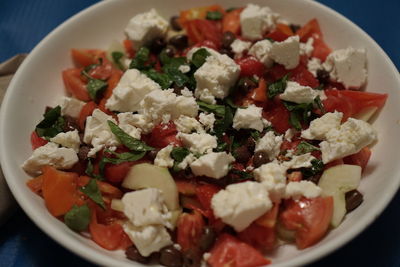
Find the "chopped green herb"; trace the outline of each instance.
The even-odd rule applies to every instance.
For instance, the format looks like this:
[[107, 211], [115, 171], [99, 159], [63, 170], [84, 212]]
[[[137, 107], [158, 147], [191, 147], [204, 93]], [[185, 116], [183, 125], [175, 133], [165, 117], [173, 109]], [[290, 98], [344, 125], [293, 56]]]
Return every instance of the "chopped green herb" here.
[[140, 152], [144, 152], [153, 150], [153, 148], [149, 146], [142, 141], [138, 139], [134, 138], [128, 134], [124, 132], [121, 128], [111, 121], [108, 121], [108, 124], [112, 132], [117, 138], [120, 142], [128, 148], [133, 151]]
[[301, 171], [303, 175], [304, 178], [308, 178], [319, 174], [324, 170], [324, 165], [322, 161], [322, 160], [315, 159], [311, 161], [312, 167], [310, 168], [302, 168]]
[[239, 176], [239, 181], [242, 180], [244, 180], [253, 179], [254, 177], [252, 173], [248, 173], [248, 172], [235, 169], [231, 169], [231, 171], [230, 172], [234, 174]]
[[125, 70], [125, 68], [123, 64], [122, 65], [121, 60], [124, 57], [124, 53], [119, 51], [115, 51], [111, 53], [112, 58], [114, 63], [118, 66], [119, 69], [124, 70]]
[[90, 222], [90, 210], [86, 203], [85, 205], [79, 206], [74, 205], [71, 210], [66, 213], [64, 217], [64, 221], [67, 226], [71, 229], [75, 231], [84, 231], [88, 229], [88, 226]]
[[226, 130], [230, 128], [233, 122], [233, 115], [234, 117], [232, 110], [229, 106], [224, 106], [224, 117], [220, 119], [216, 120], [215, 124], [214, 125], [214, 131], [217, 136], [222, 136], [222, 135]]
[[142, 73], [143, 73], [151, 79], [160, 85], [162, 89], [169, 89], [173, 82], [167, 74], [158, 72], [157, 71], [153, 69], [148, 69], [150, 70], [143, 70]]
[[134, 58], [131, 62], [129, 68], [131, 69], [135, 68], [136, 69], [142, 70], [147, 69], [152, 66], [150, 66], [146, 65], [146, 63], [149, 59], [150, 54], [150, 50], [146, 47], [141, 47], [137, 52]]
[[272, 43], [277, 42], [273, 39], [268, 37], [266, 38], [264, 38], [270, 41]]
[[87, 165], [87, 169], [86, 167], [85, 173], [89, 176], [98, 180], [104, 180], [104, 179], [101, 175], [95, 174], [93, 172], [94, 170], [93, 165], [90, 159], [89, 158]]
[[251, 130], [250, 134], [252, 138], [256, 141], [258, 141], [260, 138], [260, 132], [256, 130], [252, 131]]
[[192, 59], [191, 61], [196, 68], [200, 68], [205, 62], [207, 57], [211, 55], [205, 48], [200, 48], [192, 55]]
[[227, 150], [228, 146], [228, 144], [226, 142], [218, 140], [217, 147], [215, 149], [216, 152], [222, 152]]
[[80, 188], [80, 191], [84, 193], [86, 195], [97, 204], [104, 209], [105, 209], [105, 205], [100, 191], [98, 187], [97, 183], [95, 179], [90, 179], [89, 183], [86, 185]]
[[191, 153], [190, 152], [187, 148], [179, 147], [174, 147], [170, 155], [174, 160], [174, 164], [172, 169], [176, 172], [180, 170], [180, 169], [178, 166], [185, 158], [187, 156]]
[[268, 98], [272, 99], [273, 98], [277, 95], [278, 95], [284, 92], [286, 88], [287, 82], [289, 78], [289, 74], [286, 74], [286, 75], [277, 81], [273, 83], [268, 86]]
[[312, 89], [316, 90], [324, 90], [324, 88], [323, 84], [321, 84], [315, 88]]
[[237, 7], [231, 7], [227, 9], [226, 10], [227, 14], [228, 13], [237, 9]]
[[107, 88], [108, 84], [108, 83], [104, 81], [99, 79], [95, 79], [91, 78], [92, 79], [89, 79], [88, 83], [86, 86], [87, 89], [90, 97], [92, 98], [90, 99], [96, 100], [104, 91]]
[[225, 117], [225, 107], [224, 105], [210, 104], [200, 101], [197, 101], [197, 105], [198, 104], [201, 111], [204, 111], [209, 113], [213, 113], [217, 116], [222, 118]]
[[46, 137], [44, 138], [49, 139], [57, 135], [58, 133], [63, 132], [63, 129], [65, 122], [64, 118], [61, 115], [61, 107], [59, 106], [54, 107], [56, 108], [51, 109], [48, 111], [43, 115], [44, 119], [38, 124], [37, 125], [35, 130], [37, 134], [41, 137]]
[[307, 142], [303, 141], [299, 143], [296, 149], [296, 154], [298, 155], [321, 150], [317, 147]]
[[234, 104], [232, 98], [230, 97], [228, 97], [224, 99], [224, 102], [232, 108], [236, 110], [237, 108], [241, 108], [240, 107]]
[[320, 100], [320, 96], [317, 96], [314, 100], [314, 102], [317, 107], [322, 113], [323, 114], [327, 113], [326, 112], [326, 111], [323, 104], [322, 103], [321, 98]]
[[221, 12], [217, 11], [208, 11], [206, 15], [206, 19], [211, 20], [221, 20], [223, 18], [223, 14]]
[[313, 103], [305, 103], [299, 104], [286, 101], [281, 101], [290, 113], [289, 123], [297, 130], [301, 130], [302, 128], [302, 123], [309, 123], [312, 119], [316, 118], [316, 114], [313, 113]]
[[184, 87], [182, 86], [188, 85], [188, 87], [193, 88], [196, 86], [191, 83], [193, 83], [190, 77], [190, 73], [186, 74], [182, 73], [179, 69], [180, 66], [188, 64], [185, 57], [178, 57], [177, 58], [173, 58], [168, 62], [170, 63], [163, 65], [163, 70], [175, 84], [179, 87]]

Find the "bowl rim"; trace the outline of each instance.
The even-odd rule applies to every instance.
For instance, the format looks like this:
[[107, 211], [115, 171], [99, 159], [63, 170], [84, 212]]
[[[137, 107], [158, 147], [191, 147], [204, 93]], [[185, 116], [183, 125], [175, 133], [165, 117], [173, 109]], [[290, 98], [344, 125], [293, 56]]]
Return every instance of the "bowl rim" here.
[[[87, 253], [87, 246], [81, 242], [72, 237], [70, 233], [58, 231], [53, 225], [48, 225], [46, 218], [41, 217], [30, 208], [28, 196], [19, 192], [17, 183], [13, 181], [13, 177], [12, 170], [8, 168], [10, 159], [4, 156], [4, 149], [0, 155], [0, 161], [4, 174], [4, 176], [15, 198], [24, 211], [37, 226], [52, 239], [65, 248], [77, 255], [93, 263], [108, 266], [128, 266], [119, 260], [106, 255], [99, 250], [91, 249], [91, 253]], [[383, 212], [395, 195], [400, 185], [400, 174], [394, 174], [398, 179], [392, 179], [392, 187], [375, 202], [374, 209], [350, 228], [342, 238], [334, 239], [327, 243], [318, 247], [312, 247], [304, 251], [309, 250], [307, 254], [300, 255], [290, 260], [274, 264], [272, 265], [278, 267], [304, 265], [316, 261], [321, 258], [341, 247], [357, 236], [373, 223], [378, 216]], [[10, 108], [8, 104], [12, 96], [12, 89], [17, 83], [18, 78], [23, 75], [30, 62], [45, 43], [59, 32], [66, 28], [76, 19], [96, 11], [97, 8], [101, 6], [112, 5], [115, 1], [101, 1], [90, 6], [82, 10], [66, 20], [54, 29], [34, 47], [17, 71], [12, 80], [5, 95], [0, 112], [0, 129], [6, 128], [6, 111]], [[319, 8], [345, 22], [356, 31], [367, 38], [371, 45], [375, 47], [390, 68], [396, 78], [395, 78], [400, 86], [400, 76], [397, 69], [386, 53], [369, 35], [353, 22], [331, 8], [313, 0], [303, 0], [311, 5], [315, 5]], [[4, 147], [7, 141], [4, 135], [0, 135], [0, 147]], [[145, 266], [133, 261], [129, 266]]]

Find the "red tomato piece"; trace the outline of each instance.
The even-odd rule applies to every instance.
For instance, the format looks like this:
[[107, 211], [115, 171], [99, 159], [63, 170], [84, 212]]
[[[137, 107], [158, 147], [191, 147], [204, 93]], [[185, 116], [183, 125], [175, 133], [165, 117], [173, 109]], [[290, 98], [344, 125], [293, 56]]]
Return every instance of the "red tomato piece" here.
[[286, 33], [281, 31], [280, 29], [277, 29], [273, 31], [266, 35], [266, 37], [274, 40], [280, 42], [286, 40], [286, 39], [291, 36], [287, 34]]
[[265, 102], [268, 100], [267, 97], [267, 89], [266, 82], [264, 78], [260, 78], [259, 83], [257, 88], [256, 88], [251, 92], [250, 93], [250, 97], [254, 100], [258, 102]]
[[27, 181], [27, 185], [31, 190], [33, 192], [39, 195], [43, 195], [42, 194], [43, 176], [42, 175], [35, 178], [31, 179]]
[[175, 180], [175, 182], [177, 186], [178, 192], [183, 195], [189, 196], [193, 196], [196, 195], [196, 189], [197, 185], [195, 182], [184, 180]]
[[107, 180], [113, 183], [121, 183], [124, 179], [133, 165], [136, 164], [133, 162], [122, 162], [124, 163], [116, 164], [111, 164], [109, 163], [105, 164], [104, 171], [104, 175]]
[[222, 25], [223, 32], [225, 32], [229, 31], [237, 35], [239, 34], [241, 29], [240, 22], [240, 13], [242, 12], [243, 8], [239, 8], [225, 14], [223, 18]]
[[240, 75], [240, 77], [258, 75], [256, 76], [262, 77], [264, 73], [265, 69], [265, 65], [253, 57], [244, 57], [246, 58], [237, 59], [236, 62], [239, 65], [241, 70]]
[[93, 111], [97, 108], [97, 106], [95, 102], [92, 101], [87, 103], [82, 107], [78, 120], [78, 124], [81, 130], [83, 130], [85, 129], [85, 125], [86, 119], [87, 117], [92, 115]]
[[238, 238], [244, 242], [261, 251], [271, 250], [276, 247], [276, 237], [275, 228], [271, 228], [262, 226], [255, 223], [253, 223], [238, 234]]
[[255, 223], [262, 226], [269, 228], [274, 228], [276, 224], [278, 212], [279, 210], [279, 203], [274, 203], [274, 205], [271, 209], [271, 210], [267, 212], [256, 220]]
[[333, 197], [319, 197], [317, 198], [309, 199], [303, 198], [297, 201], [291, 200], [286, 200], [284, 204], [284, 208], [280, 215], [280, 220], [285, 228], [296, 231], [296, 244], [299, 249], [304, 249], [318, 242], [327, 232], [333, 213]]
[[85, 67], [93, 64], [97, 64], [99, 62], [99, 58], [105, 58], [105, 52], [104, 50], [92, 49], [71, 49], [71, 55], [74, 62], [78, 67]]
[[185, 28], [186, 26], [187, 33], [190, 41], [195, 44], [207, 40], [212, 41], [219, 48], [221, 44], [222, 33], [220, 28], [218, 24], [219, 22], [202, 19], [195, 19], [187, 22]]
[[202, 215], [194, 210], [192, 214], [186, 213], [182, 213], [179, 217], [177, 224], [177, 242], [181, 247], [183, 252], [187, 251], [192, 248], [196, 248], [199, 240], [203, 232], [205, 224]]
[[47, 144], [48, 142], [48, 141], [38, 136], [38, 135], [35, 130], [31, 134], [30, 141], [31, 139], [31, 145], [33, 150], [37, 149], [37, 148]]
[[266, 106], [263, 113], [263, 117], [270, 121], [272, 125], [276, 131], [282, 134], [286, 132], [291, 127], [289, 123], [289, 119], [290, 115], [289, 111], [285, 108], [281, 101], [277, 96], [273, 101], [269, 101]]
[[370, 149], [368, 147], [364, 147], [362, 150], [355, 154], [345, 157], [343, 160], [345, 164], [357, 165], [361, 167], [363, 171], [365, 169], [368, 163], [372, 153]]
[[215, 218], [211, 207], [211, 200], [212, 198], [221, 188], [215, 185], [209, 184], [203, 184], [196, 187], [196, 194], [198, 199], [202, 206], [203, 210], [202, 214], [209, 218], [213, 219]]
[[207, 263], [214, 267], [253, 267], [266, 265], [271, 263], [270, 260], [266, 259], [261, 253], [251, 246], [245, 243], [240, 241], [234, 237], [228, 234], [222, 234], [214, 245], [210, 252], [211, 256], [208, 258]]
[[311, 37], [318, 36], [322, 38], [323, 36], [318, 22], [315, 18], [311, 20], [297, 31], [296, 34], [297, 35], [300, 37], [301, 42], [305, 42]]
[[312, 73], [308, 71], [307, 67], [305, 67], [305, 66], [301, 64], [291, 71], [292, 75], [291, 74], [290, 80], [294, 81], [304, 86], [308, 86], [312, 88], [315, 88], [319, 86], [319, 81], [314, 77]]
[[314, 49], [312, 53], [312, 57], [314, 57], [318, 58], [323, 62], [325, 61], [327, 57], [332, 51], [332, 50], [324, 41], [321, 37], [313, 35], [314, 40], [313, 45]]
[[67, 91], [68, 92], [72, 95], [78, 99], [86, 102], [91, 100], [91, 99], [88, 92], [86, 88], [86, 83], [81, 77], [81, 69], [77, 68], [70, 68], [72, 69], [67, 69], [62, 72], [62, 75], [63, 81]]
[[125, 51], [127, 54], [129, 58], [133, 58], [135, 56], [135, 52], [133, 48], [133, 41], [126, 39], [123, 42], [123, 44]]
[[225, 10], [219, 5], [212, 5], [210, 6], [197, 7], [186, 10], [181, 11], [180, 14], [179, 21], [181, 25], [186, 26], [187, 22], [192, 20], [199, 19], [205, 19], [208, 11], [217, 11], [223, 14], [225, 13]]
[[[112, 64], [107, 58], [103, 57], [102, 58], [102, 64], [100, 65], [95, 67], [89, 71], [89, 75], [94, 78], [96, 79], [107, 80], [112, 74], [113, 70], [113, 66]], [[99, 62], [95, 63], [98, 64]]]
[[149, 145], [158, 148], [162, 148], [170, 144], [178, 146], [181, 146], [181, 142], [176, 136], [178, 132], [175, 124], [171, 121], [169, 123], [156, 125], [152, 131], [150, 138], [148, 142]]

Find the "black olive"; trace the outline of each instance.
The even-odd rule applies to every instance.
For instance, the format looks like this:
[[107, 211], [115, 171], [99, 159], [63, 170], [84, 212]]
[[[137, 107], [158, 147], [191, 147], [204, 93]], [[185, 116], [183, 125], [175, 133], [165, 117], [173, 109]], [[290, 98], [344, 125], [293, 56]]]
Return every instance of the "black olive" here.
[[176, 55], [176, 50], [173, 46], [169, 45], [165, 48], [164, 52], [165, 50], [166, 55], [170, 57], [174, 57], [175, 53]]
[[255, 168], [257, 168], [266, 163], [270, 162], [268, 155], [264, 152], [260, 152], [260, 151], [254, 154], [253, 160], [253, 164]]
[[230, 46], [236, 38], [235, 34], [229, 31], [225, 32], [224, 32], [222, 36], [222, 46], [225, 48], [230, 48]]
[[137, 248], [134, 246], [130, 246], [132, 247], [128, 247], [125, 253], [127, 258], [133, 261], [139, 262], [142, 263], [148, 263], [149, 261], [149, 257], [145, 257], [141, 255]]
[[203, 233], [199, 241], [199, 246], [202, 252], [203, 251], [207, 251], [211, 248], [214, 243], [216, 239], [216, 232], [211, 227], [207, 226], [206, 226], [203, 231]]
[[164, 49], [166, 45], [166, 42], [164, 38], [160, 37], [158, 38], [157, 38], [151, 43], [150, 48], [151, 52], [155, 53], [156, 54], [160, 53], [162, 49]]
[[154, 161], [154, 158], [155, 160], [157, 154], [159, 150], [155, 149], [148, 152], [148, 158], [153, 161]]
[[243, 94], [247, 94], [250, 90], [257, 87], [258, 86], [256, 82], [255, 82], [251, 79], [247, 77], [240, 79], [238, 83], [238, 87], [237, 88], [239, 92]]
[[251, 157], [251, 154], [246, 146], [241, 146], [237, 148], [236, 148], [234, 152], [235, 158], [239, 163], [247, 163]]
[[302, 27], [300, 25], [296, 24], [290, 24], [289, 26], [294, 34], [295, 33]]
[[83, 161], [87, 160], [88, 156], [87, 156], [91, 148], [88, 146], [84, 145], [79, 148], [78, 156], [79, 160]]
[[345, 194], [346, 205], [346, 208], [347, 212], [350, 212], [358, 207], [363, 201], [363, 195], [357, 190], [353, 190], [348, 192]]
[[245, 145], [250, 153], [253, 153], [255, 149], [255, 145], [256, 145], [255, 141], [252, 137], [248, 137], [247, 141], [246, 139]]
[[329, 72], [325, 71], [327, 70], [322, 69], [318, 69], [317, 72], [317, 78], [321, 84], [327, 84], [329, 82], [330, 78]]
[[170, 24], [173, 30], [178, 31], [182, 30], [182, 26], [180, 25], [179, 18], [178, 16], [172, 16], [170, 19]]
[[221, 48], [219, 52], [222, 54], [224, 54], [232, 58], [234, 57], [234, 54], [232, 50], [228, 48]]
[[164, 248], [160, 251], [160, 254], [159, 263], [164, 266], [171, 267], [178, 267], [182, 266], [183, 262], [183, 259], [181, 251], [180, 251], [173, 246], [169, 246]]
[[70, 131], [74, 131], [74, 130], [79, 128], [78, 124], [76, 119], [71, 117], [72, 116], [65, 115], [64, 118], [64, 122], [63, 131], [66, 132]]
[[181, 34], [173, 36], [169, 40], [169, 44], [173, 46], [179, 50], [182, 50], [188, 47], [188, 39], [187, 35]]
[[194, 249], [190, 249], [184, 254], [183, 261], [183, 266], [186, 267], [201, 267], [202, 253], [199, 249], [193, 248]]
[[310, 177], [306, 178], [306, 180], [307, 180], [314, 183], [314, 184], [318, 185], [319, 181], [321, 177], [321, 174], [318, 174], [314, 175]]

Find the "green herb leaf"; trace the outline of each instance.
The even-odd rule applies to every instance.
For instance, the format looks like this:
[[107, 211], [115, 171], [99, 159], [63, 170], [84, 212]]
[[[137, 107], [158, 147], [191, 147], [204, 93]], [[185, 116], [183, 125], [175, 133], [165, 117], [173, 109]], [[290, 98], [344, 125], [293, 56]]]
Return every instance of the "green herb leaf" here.
[[97, 204], [104, 209], [106, 208], [100, 191], [98, 187], [97, 183], [95, 179], [90, 179], [89, 183], [86, 185], [80, 188], [80, 191], [84, 193], [86, 195]]
[[116, 165], [116, 164], [120, 164], [125, 162], [129, 162], [136, 161], [144, 157], [146, 153], [145, 151], [139, 152], [129, 152], [117, 153], [109, 150], [105, 150], [105, 152], [109, 153], [115, 156], [116, 157], [106, 157], [106, 156], [101, 159], [99, 163], [99, 171], [102, 176], [104, 172], [104, 170], [105, 164], [108, 163]]
[[224, 109], [224, 116], [222, 119], [216, 120], [215, 124], [214, 125], [214, 131], [217, 136], [222, 136], [222, 135], [226, 130], [230, 128], [233, 122], [233, 115], [234, 117], [232, 110], [229, 106], [225, 106]]
[[186, 74], [182, 73], [179, 69], [180, 66], [188, 64], [185, 57], [177, 57], [175, 58], [171, 58], [168, 63], [163, 66], [163, 70], [169, 77], [178, 87], [182, 87], [188, 84], [191, 89], [194, 86], [189, 83], [191, 83], [192, 82], [189, 76], [191, 74]]
[[228, 13], [237, 9], [237, 7], [231, 7], [227, 9], [226, 10], [227, 14]]
[[88, 226], [90, 222], [90, 210], [86, 203], [85, 205], [79, 206], [74, 205], [71, 210], [66, 213], [64, 217], [64, 221], [67, 226], [71, 229], [75, 231], [84, 231], [88, 229]]
[[324, 168], [324, 164], [323, 164], [322, 160], [315, 159], [311, 161], [312, 167], [310, 168], [302, 168], [301, 171], [303, 175], [304, 178], [308, 178], [319, 174], [323, 172]]
[[90, 177], [94, 178], [98, 180], [104, 180], [103, 176], [102, 175], [94, 174], [93, 172], [94, 170], [93, 165], [90, 159], [89, 158], [87, 165], [87, 169], [86, 167], [85, 173]]
[[102, 80], [96, 79], [91, 78], [86, 86], [87, 89], [90, 97], [92, 98], [90, 99], [96, 100], [100, 95], [100, 94], [104, 92], [108, 85], [108, 83]]
[[296, 149], [296, 155], [299, 155], [315, 151], [319, 151], [320, 149], [317, 147], [307, 142], [303, 141], [299, 143]]
[[322, 103], [321, 98], [320, 100], [320, 96], [317, 96], [314, 100], [314, 102], [317, 107], [322, 113], [323, 114], [327, 113], [326, 112], [326, 111], [323, 104]]
[[143, 70], [142, 73], [143, 73], [151, 79], [160, 85], [162, 89], [166, 89], [170, 87], [171, 86], [173, 82], [167, 74], [158, 72], [156, 70], [152, 69], [148, 70]]
[[217, 147], [215, 149], [216, 152], [222, 152], [227, 150], [228, 148], [228, 144], [226, 142], [218, 140]]
[[125, 70], [125, 68], [123, 64], [121, 62], [122, 57], [123, 59], [124, 53], [119, 51], [115, 51], [111, 53], [112, 58], [114, 63], [117, 65], [119, 69], [124, 70]]
[[204, 111], [209, 113], [213, 113], [217, 116], [221, 118], [225, 117], [225, 106], [223, 105], [209, 104], [202, 101], [197, 101], [197, 105], [198, 104], [201, 111]]
[[256, 141], [258, 141], [260, 138], [260, 132], [256, 130], [255, 131], [251, 131], [250, 134], [252, 138]]
[[278, 95], [284, 92], [286, 88], [288, 79], [289, 79], [289, 74], [286, 74], [286, 75], [277, 81], [273, 83], [268, 86], [268, 98], [272, 99], [273, 98], [277, 95]]
[[173, 158], [175, 161], [182, 162], [184, 158], [190, 154], [190, 152], [187, 148], [181, 147], [174, 147], [170, 154], [171, 158]]
[[191, 61], [196, 68], [200, 68], [205, 62], [207, 57], [211, 55], [205, 48], [200, 48], [193, 54], [192, 59]]
[[302, 129], [301, 120], [301, 116], [299, 116], [298, 112], [294, 112], [290, 113], [289, 121], [290, 125], [296, 129], [296, 130], [300, 130]]
[[150, 151], [154, 149], [146, 144], [142, 141], [138, 139], [134, 138], [128, 134], [124, 132], [121, 128], [111, 121], [108, 121], [108, 124], [112, 132], [117, 138], [120, 142], [131, 150], [133, 151], [142, 152]]
[[206, 19], [211, 20], [221, 20], [223, 16], [223, 14], [221, 12], [217, 11], [208, 11], [206, 15]]
[[[252, 173], [249, 173], [245, 171], [243, 171], [236, 169], [231, 169], [231, 171], [230, 172], [234, 174], [239, 176], [239, 181], [242, 180], [244, 180], [253, 179], [254, 177]], [[234, 180], [237, 181], [237, 179]]]
[[41, 137], [46, 137], [44, 138], [49, 139], [57, 135], [58, 133], [63, 132], [63, 129], [65, 122], [64, 118], [61, 115], [61, 108], [60, 106], [56, 106], [56, 107], [50, 110], [43, 115], [44, 119], [38, 124], [37, 125], [35, 129], [36, 133]]
[[324, 88], [323, 84], [321, 84], [315, 88], [312, 89], [316, 90], [324, 90]]
[[307, 124], [312, 120], [317, 117], [313, 112], [313, 103], [305, 103], [299, 104], [286, 101], [281, 101], [290, 113], [289, 123], [297, 130], [301, 130], [302, 128], [302, 123], [306, 123]]
[[152, 66], [150, 66], [146, 65], [146, 63], [149, 59], [150, 54], [150, 50], [146, 47], [141, 47], [137, 52], [134, 58], [131, 62], [129, 68], [129, 69], [133, 69], [133, 68], [141, 70], [147, 69]]

